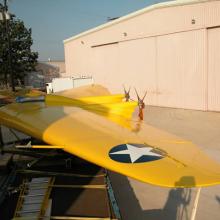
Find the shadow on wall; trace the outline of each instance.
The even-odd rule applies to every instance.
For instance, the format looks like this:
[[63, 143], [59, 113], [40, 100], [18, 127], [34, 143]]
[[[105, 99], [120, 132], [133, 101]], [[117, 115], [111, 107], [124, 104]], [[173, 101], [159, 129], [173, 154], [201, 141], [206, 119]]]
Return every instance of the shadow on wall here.
[[[191, 210], [189, 210], [189, 206], [192, 198], [191, 193], [192, 195], [192, 188], [176, 188], [170, 189], [166, 202], [163, 209], [159, 209], [145, 210], [142, 209], [130, 183], [126, 177], [112, 172], [111, 171], [110, 176], [117, 201], [122, 215], [122, 219], [129, 220], [166, 220], [164, 219], [171, 220], [190, 220]], [[192, 182], [192, 185], [195, 185], [194, 178], [192, 177], [184, 177], [179, 181], [178, 181], [176, 185], [183, 181], [188, 181]], [[149, 203], [152, 201], [148, 201]]]

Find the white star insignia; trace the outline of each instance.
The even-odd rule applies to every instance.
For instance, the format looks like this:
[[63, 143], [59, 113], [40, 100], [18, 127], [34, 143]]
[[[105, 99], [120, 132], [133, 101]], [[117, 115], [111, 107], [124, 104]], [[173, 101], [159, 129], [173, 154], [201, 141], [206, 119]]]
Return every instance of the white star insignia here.
[[132, 163], [134, 163], [136, 161], [141, 157], [145, 155], [146, 156], [151, 156], [162, 157], [162, 155], [155, 153], [154, 153], [150, 151], [154, 148], [150, 147], [145, 147], [141, 148], [134, 146], [130, 144], [126, 144], [127, 148], [127, 150], [123, 150], [111, 153], [109, 154], [113, 154], [117, 155], [122, 154], [122, 155], [124, 154], [129, 155]]

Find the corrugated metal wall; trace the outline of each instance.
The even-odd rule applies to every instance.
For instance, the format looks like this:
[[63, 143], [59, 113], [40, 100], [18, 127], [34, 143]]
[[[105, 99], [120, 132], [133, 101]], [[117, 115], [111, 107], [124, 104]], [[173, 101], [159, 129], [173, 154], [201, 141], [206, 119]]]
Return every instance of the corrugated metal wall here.
[[157, 62], [158, 70], [158, 85], [159, 91], [158, 100], [158, 104], [163, 106], [176, 107], [186, 108], [193, 109], [204, 109], [206, 104], [206, 71], [205, 65], [206, 61], [205, 56], [205, 46], [204, 42], [205, 36], [205, 30], [198, 30], [196, 31], [192, 31], [162, 36], [158, 37], [158, 64]]
[[[90, 60], [95, 81], [99, 83], [104, 83], [107, 87], [112, 88], [113, 92], [122, 90], [122, 84], [138, 88], [142, 91], [148, 90], [148, 104], [172, 107], [176, 107], [196, 109], [205, 109], [206, 105], [206, 71], [205, 46], [204, 42], [206, 34], [205, 30], [192, 31], [162, 36], [146, 38], [107, 45], [92, 48], [90, 56]], [[117, 82], [114, 74], [117, 73]]]
[[[97, 47], [92, 48], [90, 52], [90, 60], [89, 58], [90, 66], [90, 72], [95, 73], [93, 76], [94, 80], [96, 83], [100, 83], [104, 85], [109, 88], [114, 88], [113, 91], [117, 90], [118, 79], [116, 84], [115, 82], [115, 76], [114, 78], [115, 73], [118, 73], [119, 62], [119, 57], [118, 44], [116, 43], [117, 44], [113, 44]], [[120, 78], [120, 75], [118, 74], [118, 78]]]
[[[149, 103], [152, 105], [156, 105], [157, 103], [156, 97], [157, 89], [156, 60], [156, 45], [155, 38], [151, 37], [153, 38], [148, 38], [130, 41], [119, 43], [119, 50], [120, 58], [119, 66], [120, 80], [120, 84], [124, 83], [128, 86], [135, 87], [140, 90], [143, 94], [146, 89], [148, 92], [147, 98]], [[134, 98], [134, 91], [132, 88], [133, 96]], [[123, 88], [118, 88], [121, 89]]]
[[208, 29], [208, 110], [216, 111], [220, 111], [220, 27], [218, 28]]
[[[90, 62], [91, 70], [94, 76], [94, 80], [98, 83], [103, 83], [108, 87], [114, 92], [122, 91], [123, 85], [128, 86], [140, 88], [148, 89], [149, 99], [151, 104], [156, 104], [156, 94], [157, 90], [156, 83], [156, 51], [155, 38], [147, 38], [138, 40], [122, 42], [108, 45], [93, 47], [90, 52]], [[117, 72], [117, 80], [114, 78]]]

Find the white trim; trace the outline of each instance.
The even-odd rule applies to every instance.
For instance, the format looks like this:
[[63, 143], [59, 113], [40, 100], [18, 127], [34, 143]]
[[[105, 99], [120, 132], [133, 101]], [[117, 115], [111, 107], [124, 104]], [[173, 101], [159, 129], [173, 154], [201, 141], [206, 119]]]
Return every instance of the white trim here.
[[200, 186], [197, 190], [196, 197], [194, 203], [192, 212], [191, 216], [191, 220], [195, 220], [196, 215], [198, 207], [199, 200], [201, 189], [201, 188]]
[[158, 9], [163, 8], [171, 7], [176, 6], [180, 6], [192, 4], [203, 3], [213, 1], [220, 1], [218, 0], [178, 0], [174, 1], [164, 2], [152, 5], [127, 15], [112, 21], [96, 27], [88, 30], [79, 34], [64, 40], [63, 42], [64, 44], [81, 37], [89, 34], [103, 29], [107, 27], [109, 27], [121, 22], [129, 19], [140, 15], [147, 12]]

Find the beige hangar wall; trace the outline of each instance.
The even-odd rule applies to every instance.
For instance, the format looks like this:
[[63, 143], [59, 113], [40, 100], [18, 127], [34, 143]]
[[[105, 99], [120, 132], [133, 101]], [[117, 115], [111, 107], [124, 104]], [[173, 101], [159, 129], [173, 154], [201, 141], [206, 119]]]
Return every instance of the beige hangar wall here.
[[189, 0], [187, 1], [179, 1], [152, 6], [117, 20], [71, 38], [64, 41], [66, 66], [66, 71], [74, 75], [93, 75], [95, 82], [103, 84], [113, 92], [122, 92], [122, 85], [137, 87], [142, 95], [146, 89], [148, 92], [146, 104], [161, 106], [203, 110], [209, 110], [220, 111], [220, 74], [218, 74], [220, 67], [219, 61], [220, 55], [220, 16], [220, 1], [201, 1]]
[[220, 111], [220, 27], [216, 28], [214, 28], [208, 29], [208, 78], [207, 82], [208, 86], [208, 110], [216, 111]]

